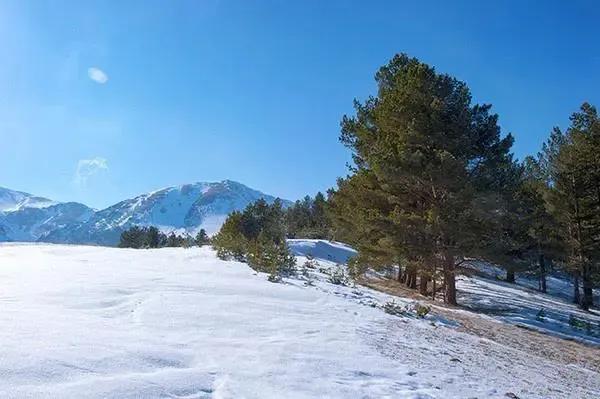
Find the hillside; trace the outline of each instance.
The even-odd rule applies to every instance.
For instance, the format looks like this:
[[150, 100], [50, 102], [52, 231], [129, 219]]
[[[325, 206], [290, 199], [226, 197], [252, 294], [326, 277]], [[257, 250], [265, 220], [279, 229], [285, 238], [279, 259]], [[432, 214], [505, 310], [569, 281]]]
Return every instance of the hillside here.
[[[290, 243], [301, 267], [311, 254], [318, 264], [281, 284], [267, 282], [266, 275], [254, 273], [246, 264], [218, 260], [210, 248], [142, 250], [38, 244], [4, 244], [0, 246], [0, 273], [3, 283], [0, 339], [4, 343], [0, 371], [0, 397], [213, 398], [364, 398], [394, 397], [406, 398], [596, 398], [600, 393], [599, 353], [597, 348], [514, 327], [502, 320], [463, 310], [438, 308], [421, 320], [410, 310], [416, 301], [406, 296], [397, 297], [361, 286], [332, 284], [328, 275], [341, 268], [336, 264], [354, 252], [343, 245], [313, 240], [296, 240]], [[480, 320], [511, 330], [520, 341], [546, 339], [547, 351], [562, 343], [574, 355], [569, 358], [551, 357], [541, 350], [537, 353], [477, 334], [465, 321], [478, 325]], [[407, 307], [404, 315], [387, 314], [382, 308], [391, 301], [399, 307]], [[376, 283], [392, 283], [378, 276]]]

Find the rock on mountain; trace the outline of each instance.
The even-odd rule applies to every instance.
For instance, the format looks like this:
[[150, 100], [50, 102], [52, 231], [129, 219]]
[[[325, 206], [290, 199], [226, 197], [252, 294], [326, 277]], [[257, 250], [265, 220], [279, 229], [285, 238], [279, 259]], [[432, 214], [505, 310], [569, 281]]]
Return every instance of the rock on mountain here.
[[[40, 238], [40, 241], [63, 243], [117, 245], [121, 232], [135, 225], [141, 226], [154, 225], [166, 232], [188, 233], [193, 235], [203, 227], [209, 234], [216, 233], [230, 212], [244, 209], [248, 204], [262, 198], [271, 204], [276, 198], [236, 182], [227, 180], [208, 184], [203, 182], [170, 187], [122, 201], [105, 209], [96, 212], [86, 221], [55, 230]], [[284, 205], [290, 205], [289, 201], [284, 201]]]
[[85, 205], [73, 202], [59, 203], [45, 198], [34, 196], [30, 194], [11, 190], [4, 188], [0, 188], [0, 241], [36, 241], [53, 231], [77, 223], [83, 222], [91, 217], [95, 211]]

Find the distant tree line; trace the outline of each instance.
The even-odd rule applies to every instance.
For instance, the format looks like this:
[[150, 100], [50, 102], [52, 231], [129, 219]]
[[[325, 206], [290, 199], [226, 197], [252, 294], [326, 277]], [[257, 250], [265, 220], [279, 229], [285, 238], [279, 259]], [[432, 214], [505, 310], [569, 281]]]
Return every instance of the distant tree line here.
[[492, 113], [490, 105], [473, 104], [470, 91], [466, 84], [402, 53], [396, 56], [376, 73], [378, 93], [364, 102], [355, 102], [356, 115], [342, 119], [340, 141], [352, 151], [354, 161], [348, 176], [339, 180], [336, 188], [328, 192], [327, 213], [335, 236], [354, 245], [359, 252], [352, 265], [359, 273], [369, 268], [382, 269], [394, 266], [399, 270], [398, 279], [410, 287], [432, 295], [441, 289], [446, 303], [457, 304], [455, 277], [462, 264], [471, 259], [486, 260], [505, 267], [507, 281], [514, 282], [516, 272], [530, 272], [539, 276], [540, 290], [546, 291], [546, 276], [551, 268], [569, 273], [574, 281], [574, 301], [587, 310], [593, 303], [592, 289], [600, 278], [600, 123], [596, 109], [587, 103], [572, 115], [570, 127], [565, 132], [555, 128], [538, 156], [516, 161], [511, 153], [512, 135], [502, 135], [496, 114]]
[[174, 247], [182, 247], [201, 246], [210, 244], [210, 239], [204, 229], [200, 229], [195, 238], [188, 234], [178, 235], [173, 232], [166, 234], [160, 231], [157, 227], [151, 226], [144, 227], [138, 226], [134, 226], [121, 233], [119, 247], [124, 248], [151, 248]]

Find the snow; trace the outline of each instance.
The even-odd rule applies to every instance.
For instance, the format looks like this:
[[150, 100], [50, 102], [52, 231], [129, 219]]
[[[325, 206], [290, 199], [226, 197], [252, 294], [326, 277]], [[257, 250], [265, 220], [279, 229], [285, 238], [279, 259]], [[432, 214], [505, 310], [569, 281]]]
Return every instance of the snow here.
[[357, 254], [356, 250], [342, 243], [316, 239], [312, 240], [306, 239], [287, 239], [288, 246], [293, 255], [298, 256], [309, 256], [316, 259], [338, 263], [346, 263], [349, 259]]
[[57, 204], [57, 202], [47, 199], [48, 198], [37, 197], [27, 193], [12, 190], [0, 187], [0, 212], [14, 212], [26, 208], [45, 208]]
[[[575, 304], [571, 303], [571, 297], [566, 294], [573, 288], [568, 286], [567, 281], [554, 277], [547, 278], [548, 294], [544, 294], [532, 288], [533, 284], [531, 279], [524, 277], [516, 277], [517, 284], [512, 284], [498, 279], [503, 273], [495, 273], [492, 265], [484, 268], [477, 265], [479, 271], [486, 270], [488, 278], [477, 276], [461, 276], [457, 278], [458, 302], [469, 309], [489, 315], [495, 319], [566, 338], [573, 339], [594, 345], [600, 345], [600, 312], [594, 310], [587, 312], [580, 310]], [[570, 325], [568, 320], [572, 317], [589, 324], [590, 328], [584, 327], [577, 328]], [[543, 308], [543, 317], [538, 316]]]
[[[327, 281], [327, 271], [334, 268], [347, 248], [340, 244], [309, 240], [290, 242], [290, 247], [299, 252], [298, 261], [300, 268], [307, 259], [305, 249], [313, 249], [319, 268], [304, 271], [311, 277], [290, 278], [279, 284], [268, 282], [264, 274], [253, 272], [246, 264], [218, 260], [211, 248], [141, 250], [40, 244], [2, 244], [0, 252], [0, 398], [366, 398], [505, 398], [508, 392], [527, 398], [595, 398], [600, 394], [600, 375], [591, 371], [529, 355], [459, 331], [432, 315], [425, 319], [391, 316], [380, 309], [391, 296], [359, 286], [334, 285]], [[396, 298], [399, 303], [411, 303], [408, 299]]]

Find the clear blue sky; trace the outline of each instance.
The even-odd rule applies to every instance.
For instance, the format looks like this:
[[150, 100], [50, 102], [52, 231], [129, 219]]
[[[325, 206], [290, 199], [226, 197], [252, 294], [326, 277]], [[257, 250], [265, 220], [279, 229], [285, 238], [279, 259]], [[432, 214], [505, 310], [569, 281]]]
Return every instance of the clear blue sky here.
[[187, 182], [232, 179], [274, 195], [292, 199], [334, 186], [336, 177], [346, 174], [347, 151], [338, 142], [341, 115], [352, 112], [352, 100], [374, 93], [373, 73], [397, 52], [406, 52], [469, 83], [476, 101], [493, 103], [505, 132], [512, 132], [517, 140], [513, 151], [520, 157], [537, 151], [553, 125], [567, 125], [569, 115], [585, 100], [600, 106], [600, 4], [595, 1], [478, 1], [468, 2], [346, 1], [45, 1], [3, 0], [0, 9], [0, 185], [61, 200], [77, 200], [98, 208], [149, 190]]

